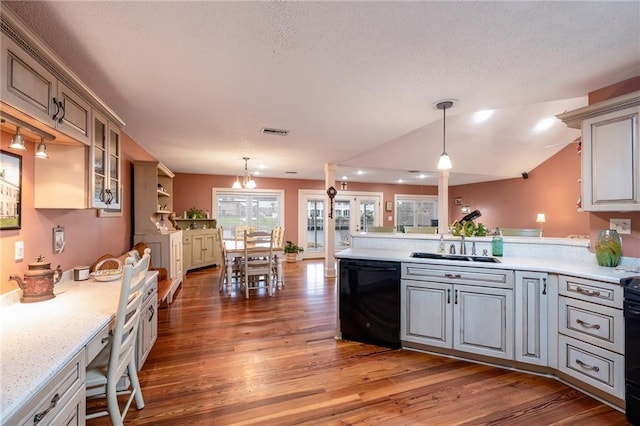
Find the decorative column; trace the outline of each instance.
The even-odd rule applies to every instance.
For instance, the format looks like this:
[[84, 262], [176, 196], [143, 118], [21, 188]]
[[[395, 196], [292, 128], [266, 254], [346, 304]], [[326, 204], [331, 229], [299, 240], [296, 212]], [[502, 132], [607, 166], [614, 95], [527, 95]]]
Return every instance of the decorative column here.
[[333, 203], [326, 191], [333, 186], [335, 189], [335, 181], [336, 165], [332, 163], [325, 163], [325, 197], [324, 220], [324, 233], [325, 255], [325, 260], [324, 273], [325, 277], [336, 277], [335, 254], [335, 215], [333, 211]]
[[448, 224], [449, 226], [448, 209], [448, 185], [449, 171], [439, 171], [438, 182], [438, 234], [449, 234]]

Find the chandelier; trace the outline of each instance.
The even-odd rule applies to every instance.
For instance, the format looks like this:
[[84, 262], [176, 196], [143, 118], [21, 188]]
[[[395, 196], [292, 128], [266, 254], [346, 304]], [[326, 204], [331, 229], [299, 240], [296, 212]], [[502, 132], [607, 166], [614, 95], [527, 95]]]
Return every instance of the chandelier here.
[[244, 171], [244, 175], [241, 181], [238, 175], [236, 180], [231, 187], [234, 189], [253, 189], [257, 187], [256, 183], [251, 174], [248, 173], [247, 163], [250, 158], [248, 157], [242, 157], [245, 162]]

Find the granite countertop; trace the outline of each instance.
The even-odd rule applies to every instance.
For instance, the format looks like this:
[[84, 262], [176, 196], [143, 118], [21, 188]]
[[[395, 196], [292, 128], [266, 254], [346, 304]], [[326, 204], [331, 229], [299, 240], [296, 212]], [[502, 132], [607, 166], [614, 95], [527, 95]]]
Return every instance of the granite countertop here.
[[499, 269], [511, 269], [562, 274], [584, 278], [593, 279], [615, 284], [619, 284], [621, 278], [633, 276], [640, 276], [640, 271], [628, 270], [599, 266], [596, 262], [590, 263], [538, 258], [504, 256], [499, 258], [500, 263], [492, 263], [412, 258], [411, 254], [414, 250], [371, 248], [350, 248], [339, 252], [335, 256], [342, 259], [352, 259], [379, 260], [444, 265]]
[[32, 397], [104, 327], [111, 322], [117, 308], [121, 280], [101, 283], [92, 279], [84, 281], [64, 281], [54, 287], [55, 298], [46, 301], [33, 303], [19, 303], [21, 290], [17, 290], [1, 296], [0, 313], [0, 424], [4, 424], [12, 416]]

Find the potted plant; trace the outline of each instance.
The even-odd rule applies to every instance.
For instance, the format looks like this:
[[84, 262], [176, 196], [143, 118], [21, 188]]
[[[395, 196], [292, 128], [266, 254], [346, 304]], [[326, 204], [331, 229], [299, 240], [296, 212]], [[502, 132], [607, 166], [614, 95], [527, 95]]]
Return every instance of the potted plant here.
[[288, 262], [296, 262], [298, 254], [304, 251], [304, 249], [291, 241], [286, 241], [286, 244], [283, 251], [284, 251], [287, 263]]

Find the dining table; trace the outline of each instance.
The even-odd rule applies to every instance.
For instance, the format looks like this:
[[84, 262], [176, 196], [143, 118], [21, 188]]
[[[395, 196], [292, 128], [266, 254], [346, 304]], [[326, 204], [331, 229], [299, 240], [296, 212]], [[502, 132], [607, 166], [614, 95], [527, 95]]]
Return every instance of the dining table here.
[[[233, 267], [234, 261], [241, 261], [245, 254], [244, 241], [232, 240], [228, 240], [224, 240], [226, 255], [225, 261], [227, 270], [226, 275], [227, 278], [226, 285], [227, 292], [230, 288], [231, 284], [231, 278], [233, 275]], [[282, 290], [283, 284], [282, 262], [284, 255], [284, 247], [273, 247], [272, 250], [276, 264], [277, 277], [276, 286], [278, 290]], [[265, 246], [258, 243], [251, 250], [255, 249], [257, 252], [264, 251]]]

